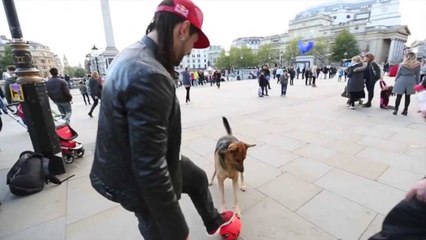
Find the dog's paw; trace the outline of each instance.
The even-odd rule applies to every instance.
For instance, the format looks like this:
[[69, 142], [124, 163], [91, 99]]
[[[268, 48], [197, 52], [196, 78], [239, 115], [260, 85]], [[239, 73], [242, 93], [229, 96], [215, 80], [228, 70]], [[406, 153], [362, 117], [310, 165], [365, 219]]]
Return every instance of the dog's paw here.
[[225, 206], [221, 206], [220, 211], [222, 213], [226, 211], [227, 211], [227, 207]]
[[245, 192], [247, 189], [247, 187], [245, 186], [241, 186], [240, 190], [243, 192]]
[[237, 217], [241, 219], [241, 213], [239, 207], [235, 207], [234, 209], [234, 213]]

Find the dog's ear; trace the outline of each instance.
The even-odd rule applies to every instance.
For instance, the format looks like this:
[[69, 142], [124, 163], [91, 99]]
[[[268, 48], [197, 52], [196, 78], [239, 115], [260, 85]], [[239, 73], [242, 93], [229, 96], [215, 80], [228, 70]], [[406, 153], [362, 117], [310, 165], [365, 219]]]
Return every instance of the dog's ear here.
[[238, 149], [238, 145], [235, 143], [231, 143], [228, 147], [227, 152], [231, 152], [239, 150]]
[[249, 144], [245, 143], [245, 145], [247, 149], [253, 147], [257, 145], [255, 144]]

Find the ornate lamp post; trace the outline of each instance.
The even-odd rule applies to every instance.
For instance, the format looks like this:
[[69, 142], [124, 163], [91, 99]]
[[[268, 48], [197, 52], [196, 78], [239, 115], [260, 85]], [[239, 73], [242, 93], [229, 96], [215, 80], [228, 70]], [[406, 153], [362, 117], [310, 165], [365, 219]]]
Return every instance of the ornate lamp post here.
[[99, 69], [98, 56], [98, 48], [94, 45], [91, 50], [92, 50], [92, 57], [94, 57], [96, 65], [97, 72], [100, 74], [101, 74]]
[[91, 72], [91, 61], [92, 59], [91, 54], [86, 54], [85, 59], [85, 63], [86, 71], [89, 75]]
[[39, 72], [32, 64], [32, 55], [28, 43], [24, 41], [14, 2], [13, 0], [3, 0], [3, 4], [7, 18], [12, 40], [10, 45], [13, 53], [15, 64], [17, 68], [15, 72], [18, 76], [17, 82], [21, 85], [24, 100], [23, 104], [23, 108], [30, 137], [35, 152], [41, 153], [46, 157], [50, 159], [49, 170], [54, 174], [61, 174], [66, 172], [62, 158], [58, 156], [61, 151], [58, 138], [56, 134], [50, 106], [46, 88], [46, 82], [39, 76]]

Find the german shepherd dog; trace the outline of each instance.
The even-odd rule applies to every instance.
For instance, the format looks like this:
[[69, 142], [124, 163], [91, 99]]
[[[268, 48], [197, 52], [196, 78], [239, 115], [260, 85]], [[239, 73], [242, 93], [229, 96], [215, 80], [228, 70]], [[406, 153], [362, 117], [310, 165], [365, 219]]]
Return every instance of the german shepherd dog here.
[[244, 160], [245, 160], [248, 148], [255, 146], [255, 144], [247, 144], [239, 140], [232, 135], [232, 131], [228, 121], [224, 116], [223, 119], [223, 123], [228, 135], [223, 136], [218, 140], [214, 154], [215, 170], [209, 185], [213, 184], [214, 177], [217, 176], [219, 186], [221, 201], [221, 212], [223, 212], [226, 208], [224, 189], [224, 182], [226, 178], [230, 178], [233, 182], [234, 204], [234, 212], [239, 216], [241, 216], [238, 198], [237, 194], [238, 190], [238, 179], [241, 174], [241, 192], [246, 190], [243, 173], [244, 171]]

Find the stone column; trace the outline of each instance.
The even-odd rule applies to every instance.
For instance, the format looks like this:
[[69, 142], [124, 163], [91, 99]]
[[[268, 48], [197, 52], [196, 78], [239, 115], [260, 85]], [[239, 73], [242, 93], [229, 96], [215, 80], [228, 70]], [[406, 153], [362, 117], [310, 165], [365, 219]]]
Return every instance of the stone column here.
[[395, 48], [396, 42], [394, 38], [392, 38], [391, 41], [391, 43], [389, 51], [388, 62], [392, 64], [392, 63], [396, 63], [394, 62], [395, 60]]
[[396, 41], [395, 49], [394, 60], [395, 62], [399, 62], [399, 52], [401, 47], [401, 43], [399, 39], [394, 40]]
[[108, 69], [110, 63], [118, 53], [118, 51], [115, 46], [115, 44], [112, 25], [111, 20], [109, 4], [109, 0], [101, 0], [102, 13], [103, 17], [104, 28], [106, 40], [107, 45], [105, 50], [101, 55], [104, 60], [103, 63], [104, 69]]
[[106, 39], [107, 47], [115, 47], [115, 43], [114, 38], [112, 25], [111, 20], [109, 5], [109, 1], [107, 0], [101, 0], [102, 13], [103, 17], [104, 28]]

